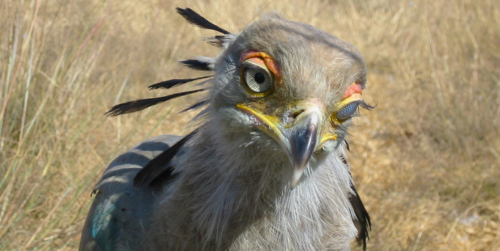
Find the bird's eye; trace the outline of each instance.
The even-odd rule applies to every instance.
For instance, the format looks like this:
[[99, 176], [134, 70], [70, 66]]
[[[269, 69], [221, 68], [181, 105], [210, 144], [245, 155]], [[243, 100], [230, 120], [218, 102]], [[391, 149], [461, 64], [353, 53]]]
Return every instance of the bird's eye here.
[[273, 79], [271, 75], [267, 69], [259, 65], [254, 64], [250, 63], [242, 68], [242, 73], [241, 78], [244, 83], [249, 90], [254, 94], [266, 96], [271, 89]]
[[341, 123], [346, 120], [350, 118], [355, 114], [358, 109], [359, 105], [360, 106], [365, 109], [370, 110], [374, 108], [374, 106], [371, 106], [366, 103], [363, 100], [359, 99], [354, 101], [353, 101], [344, 105], [338, 110], [333, 114], [332, 118], [335, 123]]
[[359, 101], [355, 101], [346, 105], [339, 110], [337, 111], [336, 116], [337, 120], [340, 121], [346, 120], [352, 116], [357, 110], [358, 107], [360, 103]]

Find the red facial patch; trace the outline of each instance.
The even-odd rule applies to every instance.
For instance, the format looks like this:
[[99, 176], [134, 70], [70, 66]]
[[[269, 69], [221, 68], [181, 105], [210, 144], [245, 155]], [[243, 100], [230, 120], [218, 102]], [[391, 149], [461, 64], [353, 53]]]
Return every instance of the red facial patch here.
[[357, 84], [358, 83], [354, 83], [350, 85], [350, 86], [346, 91], [343, 96], [343, 99], [345, 99], [351, 96], [356, 93], [362, 94], [362, 90], [361, 85]]

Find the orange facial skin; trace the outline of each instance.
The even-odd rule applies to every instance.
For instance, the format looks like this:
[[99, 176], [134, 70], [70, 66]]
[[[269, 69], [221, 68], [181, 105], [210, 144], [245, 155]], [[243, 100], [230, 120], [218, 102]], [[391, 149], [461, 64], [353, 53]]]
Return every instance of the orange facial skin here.
[[251, 50], [250, 51], [243, 53], [240, 59], [240, 64], [245, 61], [247, 60], [251, 60], [253, 62], [258, 64], [265, 65], [268, 70], [273, 74], [276, 79], [278, 84], [282, 84], [282, 75], [279, 66], [275, 60], [269, 55], [263, 52], [259, 52]]

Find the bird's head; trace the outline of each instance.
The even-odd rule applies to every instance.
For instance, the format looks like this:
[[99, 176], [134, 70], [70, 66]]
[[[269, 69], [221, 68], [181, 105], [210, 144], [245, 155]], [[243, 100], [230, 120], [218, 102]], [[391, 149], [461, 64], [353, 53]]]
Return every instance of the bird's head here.
[[311, 158], [320, 159], [336, 149], [344, 139], [352, 117], [355, 116], [359, 107], [372, 108], [362, 100], [362, 92], [366, 83], [366, 69], [360, 52], [352, 45], [309, 25], [290, 21], [277, 17], [269, 17], [252, 24], [230, 40], [222, 54], [216, 59], [214, 67], [216, 73], [210, 93], [209, 105], [207, 109], [211, 114], [211, 119], [222, 123], [213, 123], [229, 140], [251, 134], [267, 144], [259, 145], [262, 154], [275, 155], [276, 151], [267, 151], [265, 147], [274, 148], [279, 147], [289, 161], [291, 169], [290, 187], [295, 187], [299, 182]]
[[[371, 109], [362, 99], [362, 91], [366, 84], [366, 67], [361, 54], [354, 46], [312, 26], [297, 22], [290, 21], [274, 15], [269, 16], [248, 26], [239, 34], [233, 34], [213, 24], [189, 8], [184, 9], [178, 8], [178, 13], [195, 25], [220, 32], [225, 35], [208, 38], [208, 42], [224, 49], [216, 59], [203, 57], [180, 62], [191, 68], [200, 70], [213, 71], [215, 75], [198, 78], [169, 80], [152, 85], [150, 89], [164, 88], [168, 89], [181, 84], [202, 79], [212, 78], [204, 82], [208, 87], [201, 89], [179, 93], [157, 98], [132, 101], [115, 106], [107, 113], [113, 116], [138, 111], [173, 98], [205, 90], [209, 91], [208, 98], [187, 109], [193, 109], [206, 106], [197, 118], [205, 118], [200, 130], [208, 130], [214, 134], [213, 143], [231, 153], [234, 147], [249, 148], [259, 148], [259, 155], [253, 158], [275, 159], [276, 161], [289, 163], [290, 187], [295, 187], [300, 181], [304, 171], [311, 162], [320, 163], [343, 142], [352, 118], [356, 115], [359, 107]], [[164, 168], [182, 147], [199, 129], [189, 135], [149, 164], [136, 176], [136, 183], [140, 185], [148, 184], [165, 172], [171, 172], [171, 168]]]

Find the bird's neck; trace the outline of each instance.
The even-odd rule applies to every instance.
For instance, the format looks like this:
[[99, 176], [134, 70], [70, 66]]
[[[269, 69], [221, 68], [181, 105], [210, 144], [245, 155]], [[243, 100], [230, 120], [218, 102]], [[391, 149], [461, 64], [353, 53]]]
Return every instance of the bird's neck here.
[[[312, 231], [323, 232], [319, 224], [323, 208], [335, 208], [340, 211], [331, 213], [338, 215], [349, 213], [347, 197], [340, 196], [337, 202], [331, 199], [331, 191], [347, 196], [349, 188], [349, 177], [345, 181], [345, 185], [332, 190], [330, 185], [335, 184], [333, 174], [324, 168], [304, 175], [311, 176], [292, 191], [289, 186], [291, 173], [288, 161], [284, 154], [280, 155], [280, 150], [255, 144], [245, 145], [246, 139], [224, 142], [216, 141], [224, 138], [214, 134], [201, 132], [197, 144], [192, 146], [189, 152], [180, 164], [184, 167], [183, 176], [173, 188], [174, 189], [164, 203], [158, 207], [166, 228], [157, 232], [176, 238], [190, 241], [176, 248], [185, 248], [191, 245], [200, 245], [219, 250], [233, 245], [250, 231], [260, 234], [257, 226], [274, 223], [280, 224], [285, 234], [287, 224], [298, 224], [299, 226], [289, 229], [300, 229], [309, 226]], [[329, 207], [324, 204], [336, 203], [346, 207]], [[299, 233], [287, 233], [290, 238]]]

